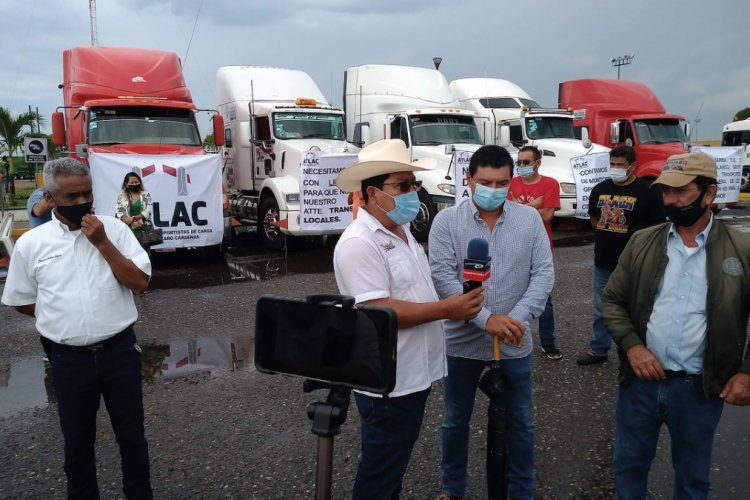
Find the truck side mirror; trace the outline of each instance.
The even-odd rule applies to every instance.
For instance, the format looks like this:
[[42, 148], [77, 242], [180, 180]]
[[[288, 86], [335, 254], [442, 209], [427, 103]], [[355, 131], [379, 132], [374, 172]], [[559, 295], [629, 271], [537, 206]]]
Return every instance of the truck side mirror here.
[[55, 146], [66, 146], [66, 136], [65, 123], [64, 116], [62, 112], [54, 112], [52, 116], [53, 142]]
[[212, 119], [213, 127], [214, 142], [216, 147], [224, 146], [225, 142], [224, 133], [224, 121], [222, 116], [218, 114], [214, 114]]
[[[686, 122], [684, 124], [684, 134], [688, 141], [690, 140], [691, 127], [690, 123]], [[698, 140], [697, 136], [696, 138], [696, 142]]]
[[617, 144], [620, 142], [619, 137], [619, 121], [615, 121], [615, 122], [610, 123], [610, 143], [613, 144]]
[[502, 147], [507, 149], [511, 146], [510, 133], [510, 128], [508, 124], [504, 124], [500, 126], [499, 141], [498, 145]]
[[592, 144], [592, 142], [589, 136], [588, 129], [587, 127], [581, 127], [581, 136], [582, 146], [587, 149], [591, 148]]
[[370, 128], [369, 123], [362, 123], [360, 129], [360, 142], [363, 146], [367, 145], [371, 143]]

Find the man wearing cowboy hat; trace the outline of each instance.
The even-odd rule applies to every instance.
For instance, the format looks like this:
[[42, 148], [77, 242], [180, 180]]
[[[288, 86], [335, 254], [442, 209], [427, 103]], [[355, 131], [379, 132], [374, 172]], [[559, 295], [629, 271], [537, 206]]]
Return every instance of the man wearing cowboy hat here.
[[446, 374], [445, 344], [442, 320], [447, 318], [459, 321], [471, 320], [481, 310], [484, 289], [480, 288], [466, 294], [459, 293], [440, 301], [433, 285], [425, 252], [410, 233], [409, 224], [417, 215], [420, 204], [417, 194], [420, 184], [415, 179], [414, 172], [433, 169], [436, 164], [427, 160], [411, 163], [407, 149], [402, 140], [384, 140], [369, 145], [359, 152], [359, 162], [343, 170], [337, 178], [337, 186], [344, 192], [360, 192], [364, 203], [357, 216], [340, 237], [334, 252], [334, 270], [340, 293], [354, 297], [357, 303], [389, 307], [396, 312], [398, 319], [397, 371], [395, 388], [386, 399], [374, 394], [355, 391], [355, 398], [361, 418], [361, 458], [352, 494], [355, 499], [397, 498], [413, 446], [419, 434], [426, 402], [432, 384]]
[[616, 410], [616, 438], [614, 450], [614, 475], [619, 499], [640, 499], [646, 497], [648, 475], [662, 423], [669, 429], [674, 472], [674, 498], [700, 499], [708, 496], [712, 444], [724, 402], [736, 405], [750, 405], [750, 358], [748, 354], [746, 333], [750, 308], [750, 235], [734, 230], [713, 217], [710, 206], [717, 193], [716, 162], [703, 152], [670, 156], [657, 182], [662, 186], [666, 214], [670, 222], [636, 232], [623, 252], [602, 296], [602, 315], [613, 340], [618, 344], [621, 361]]

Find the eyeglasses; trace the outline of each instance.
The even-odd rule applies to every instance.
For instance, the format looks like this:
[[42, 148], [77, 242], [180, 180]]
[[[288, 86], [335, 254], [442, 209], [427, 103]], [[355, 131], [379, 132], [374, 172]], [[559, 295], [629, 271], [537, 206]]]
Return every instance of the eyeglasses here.
[[532, 160], [517, 160], [515, 163], [516, 166], [527, 166], [532, 165], [538, 160], [534, 159]]
[[390, 185], [391, 186], [398, 186], [401, 193], [407, 193], [412, 189], [415, 191], [419, 191], [422, 185], [422, 181], [413, 180], [403, 180], [405, 181], [384, 183], [383, 182], [382, 186]]

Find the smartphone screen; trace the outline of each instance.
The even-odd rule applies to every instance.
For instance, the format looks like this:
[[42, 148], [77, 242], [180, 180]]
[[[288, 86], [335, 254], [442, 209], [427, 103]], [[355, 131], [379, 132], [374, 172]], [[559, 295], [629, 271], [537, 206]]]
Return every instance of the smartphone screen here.
[[255, 362], [257, 370], [264, 373], [280, 373], [298, 376], [379, 394], [388, 394], [395, 385], [397, 334], [397, 321], [395, 313], [391, 309], [375, 307], [359, 306], [355, 308], [327, 305], [271, 296], [264, 296], [259, 299], [256, 309]]

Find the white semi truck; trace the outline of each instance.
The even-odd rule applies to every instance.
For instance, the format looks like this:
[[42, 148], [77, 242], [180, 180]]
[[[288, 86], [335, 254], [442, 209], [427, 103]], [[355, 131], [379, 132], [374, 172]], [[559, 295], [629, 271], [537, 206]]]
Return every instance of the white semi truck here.
[[451, 93], [448, 82], [439, 71], [425, 68], [390, 65], [365, 65], [346, 69], [344, 77], [344, 108], [346, 112], [347, 137], [356, 145], [362, 147], [382, 139], [402, 139], [410, 152], [412, 161], [431, 157], [438, 161], [438, 166], [430, 172], [420, 172], [415, 175], [422, 181], [422, 189], [419, 193], [421, 204], [420, 213], [412, 224], [412, 231], [417, 239], [426, 240], [433, 219], [437, 211], [454, 203], [456, 171], [452, 162], [454, 150], [475, 151], [482, 143], [475, 121], [476, 113], [461, 110], [458, 103]]
[[342, 232], [339, 230], [304, 230], [299, 223], [299, 171], [302, 158], [311, 148], [330, 153], [358, 152], [346, 142], [343, 110], [330, 106], [322, 93], [310, 76], [303, 71], [270, 67], [248, 66], [226, 66], [217, 70], [217, 99], [219, 112], [225, 119], [225, 144], [222, 149], [225, 182], [228, 189], [231, 215], [242, 224], [256, 226], [262, 244], [272, 249], [283, 249], [286, 236], [310, 236]]
[[[476, 122], [484, 143], [509, 147], [508, 141], [518, 148], [529, 145], [539, 148], [543, 155], [540, 173], [556, 179], [560, 186], [561, 209], [554, 214], [558, 217], [571, 217], [575, 214], [576, 193], [575, 182], [570, 160], [575, 157], [609, 151], [606, 147], [592, 144], [586, 135], [576, 138], [573, 127], [573, 114], [566, 110], [541, 108], [533, 98], [517, 85], [507, 80], [491, 78], [468, 78], [451, 81], [450, 87], [453, 94], [458, 100], [462, 108], [477, 113]], [[509, 133], [501, 133], [506, 126]]]
[[744, 146], [742, 165], [742, 173], [741, 192], [745, 193], [750, 192], [750, 119], [734, 121], [723, 126], [722, 146]]

